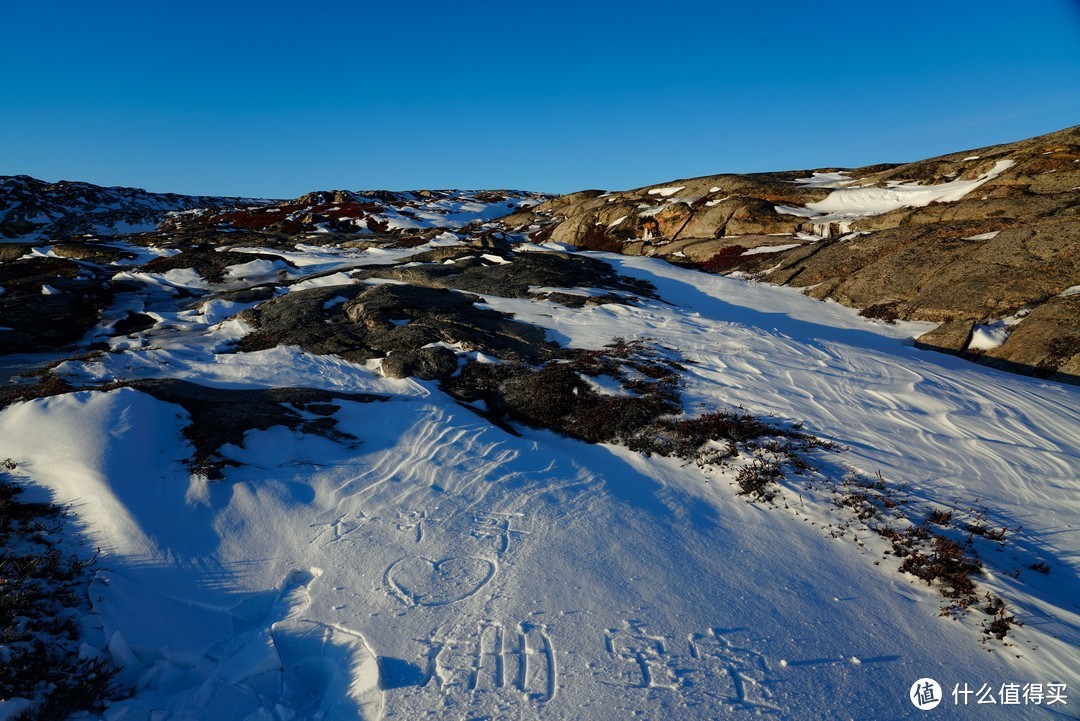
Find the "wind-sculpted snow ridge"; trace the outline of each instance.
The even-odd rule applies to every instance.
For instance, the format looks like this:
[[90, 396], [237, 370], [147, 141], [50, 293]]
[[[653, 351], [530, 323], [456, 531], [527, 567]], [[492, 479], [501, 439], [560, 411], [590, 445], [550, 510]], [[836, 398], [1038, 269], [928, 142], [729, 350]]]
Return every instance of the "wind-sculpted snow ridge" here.
[[[27, 352], [6, 357], [8, 372], [37, 368], [0, 392], [0, 456], [17, 462], [19, 483], [46, 489], [76, 514], [84, 540], [101, 551], [81, 629], [87, 655], [120, 668], [114, 682], [134, 693], [111, 704], [103, 719], [631, 718], [883, 718], [915, 713], [907, 694], [916, 680], [931, 676], [944, 688], [941, 718], [1013, 718], [1019, 709], [954, 701], [953, 688], [1028, 687], [1024, 718], [1052, 718], [1073, 706], [1049, 700], [1080, 685], [1080, 534], [1077, 521], [1080, 389], [999, 372], [912, 346], [931, 323], [881, 324], [790, 290], [684, 268], [653, 258], [571, 251], [484, 224], [409, 235], [192, 225], [78, 245], [80, 259], [57, 257], [54, 245], [37, 245], [0, 264], [1, 284], [23, 313], [2, 321]], [[83, 297], [78, 282], [103, 291], [76, 331], [53, 337], [44, 319], [66, 317], [56, 298]], [[32, 699], [5, 706], [34, 712]]]

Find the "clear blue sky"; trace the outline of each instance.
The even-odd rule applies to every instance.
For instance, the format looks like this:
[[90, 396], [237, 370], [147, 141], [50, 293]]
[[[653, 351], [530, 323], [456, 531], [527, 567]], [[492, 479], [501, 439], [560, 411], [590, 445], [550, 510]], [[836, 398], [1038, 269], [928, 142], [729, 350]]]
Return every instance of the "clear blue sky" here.
[[286, 197], [326, 188], [510, 187], [562, 192], [586, 188], [624, 188], [703, 174], [898, 162], [1036, 135], [1080, 123], [1080, 0], [911, 0], [902, 3], [867, 0], [740, 2], [440, 2], [112, 1], [0, 0], [3, 69], [0, 87], [0, 175], [20, 174], [186, 193]]

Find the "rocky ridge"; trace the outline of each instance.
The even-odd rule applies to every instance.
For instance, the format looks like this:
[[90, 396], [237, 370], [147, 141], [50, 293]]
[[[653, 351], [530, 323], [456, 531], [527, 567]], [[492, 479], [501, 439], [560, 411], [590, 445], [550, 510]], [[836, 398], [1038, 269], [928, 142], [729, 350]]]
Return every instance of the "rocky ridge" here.
[[[168, 214], [177, 212], [259, 205], [268, 202], [254, 199], [182, 195], [171, 193], [153, 193], [137, 188], [97, 186], [89, 183], [66, 181], [50, 183], [24, 175], [0, 176], [0, 238], [25, 241], [81, 236], [85, 234], [112, 235], [155, 230]], [[3, 251], [0, 245], [0, 258], [4, 258]]]
[[[226, 303], [268, 302], [265, 318], [275, 318], [283, 289], [296, 282], [315, 283], [306, 251], [400, 253], [415, 247], [418, 254], [407, 263], [360, 263], [347, 273], [328, 263], [325, 281], [406, 283], [438, 308], [436, 289], [519, 298], [541, 295], [564, 305], [613, 302], [643, 291], [614, 278], [609, 266], [579, 256], [514, 252], [521, 242], [543, 243], [663, 258], [671, 263], [801, 288], [814, 298], [836, 300], [884, 322], [905, 318], [942, 324], [918, 340], [918, 345], [1019, 372], [1075, 383], [1080, 373], [1080, 126], [1037, 138], [905, 164], [701, 177], [619, 192], [584, 191], [559, 197], [522, 191], [317, 191], [286, 202], [168, 195], [66, 182], [50, 184], [23, 176], [0, 178], [0, 348], [7, 355], [97, 347], [112, 335], [153, 327], [153, 303], [145, 302], [147, 278], [157, 294], [167, 285], [173, 303], [219, 293]], [[449, 329], [453, 313], [394, 336], [365, 331], [368, 342], [331, 335], [318, 341], [368, 359], [393, 350], [396, 373], [440, 373], [449, 359], [434, 350], [407, 359], [400, 339], [442, 322]], [[255, 308], [243, 316], [257, 325], [263, 312]], [[247, 344], [289, 332], [264, 331]], [[303, 290], [295, 298], [326, 295], [325, 290]], [[275, 324], [298, 312], [291, 304]], [[594, 289], [589, 293], [566, 292], [573, 287]]]
[[812, 296], [863, 309], [868, 317], [933, 321], [945, 325], [919, 339], [920, 345], [1011, 370], [1070, 382], [1080, 377], [1080, 202], [1080, 130], [1080, 126], [1030, 139], [903, 164], [700, 177], [618, 192], [584, 191], [563, 196], [503, 219], [508, 230], [589, 249], [655, 256], [712, 272], [743, 274], [756, 280], [802, 288]]

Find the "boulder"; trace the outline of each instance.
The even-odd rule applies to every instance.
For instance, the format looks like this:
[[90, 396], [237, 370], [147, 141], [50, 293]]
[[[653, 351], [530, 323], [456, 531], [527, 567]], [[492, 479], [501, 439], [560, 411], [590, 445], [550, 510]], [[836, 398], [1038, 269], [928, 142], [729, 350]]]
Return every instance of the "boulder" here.
[[0, 243], [0, 262], [6, 262], [18, 259], [32, 250], [30, 245], [11, 243]]
[[389, 378], [405, 378], [411, 376], [424, 380], [433, 380], [445, 378], [454, 372], [458, 366], [456, 353], [443, 346], [432, 346], [413, 350], [391, 352], [381, 363], [382, 372]]
[[57, 243], [52, 246], [52, 252], [58, 257], [90, 261], [100, 263], [113, 263], [125, 260], [134, 260], [137, 256], [133, 253], [110, 247], [91, 243]]
[[954, 354], [959, 354], [966, 350], [971, 340], [974, 326], [974, 320], [957, 320], [944, 322], [937, 328], [922, 335], [915, 342], [916, 347], [928, 350], [934, 350]]
[[1012, 329], [1004, 343], [997, 348], [985, 352], [984, 359], [989, 364], [1045, 377], [1055, 377], [1060, 380], [1080, 381], [1080, 294], [1063, 297], [1055, 297], [1032, 310], [1021, 322]]

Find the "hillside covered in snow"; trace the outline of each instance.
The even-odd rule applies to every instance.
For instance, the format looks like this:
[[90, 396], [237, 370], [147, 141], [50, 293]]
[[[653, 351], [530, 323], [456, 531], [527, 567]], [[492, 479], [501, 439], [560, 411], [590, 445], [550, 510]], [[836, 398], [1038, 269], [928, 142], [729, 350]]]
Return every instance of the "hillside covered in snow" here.
[[[49, 225], [1, 225], [0, 288], [0, 719], [49, 718], [60, 709], [110, 721], [351, 719], [922, 718], [927, 677], [939, 683], [937, 719], [1074, 717], [1080, 686], [1080, 385], [1061, 382], [1062, 364], [1028, 377], [925, 348], [945, 318], [880, 317], [767, 280], [795, 253], [839, 252], [875, 237], [859, 224], [946, 209], [994, 186], [1026, 160], [987, 155], [987, 164], [933, 177], [823, 170], [767, 179], [771, 217], [820, 225], [752, 231], [733, 208], [723, 238], [740, 235], [738, 254], [677, 245], [692, 222], [729, 202], [675, 183], [619, 194], [559, 198], [523, 191], [321, 191], [288, 201], [170, 201], [143, 207], [153, 228], [96, 225], [94, 211], [69, 202], [51, 206]], [[1073, 204], [1049, 208], [1036, 223], [1018, 211], [993, 229], [962, 225], [973, 244], [1071, 222]], [[1073, 303], [1075, 248], [1045, 250], [1048, 284], [1036, 308]], [[672, 228], [680, 197], [694, 214]], [[587, 200], [580, 238], [566, 234]], [[970, 316], [970, 336], [993, 320]], [[1003, 193], [1016, 209], [1036, 200]], [[20, 175], [3, 187], [37, 188]], [[622, 204], [621, 221], [597, 209]]]

